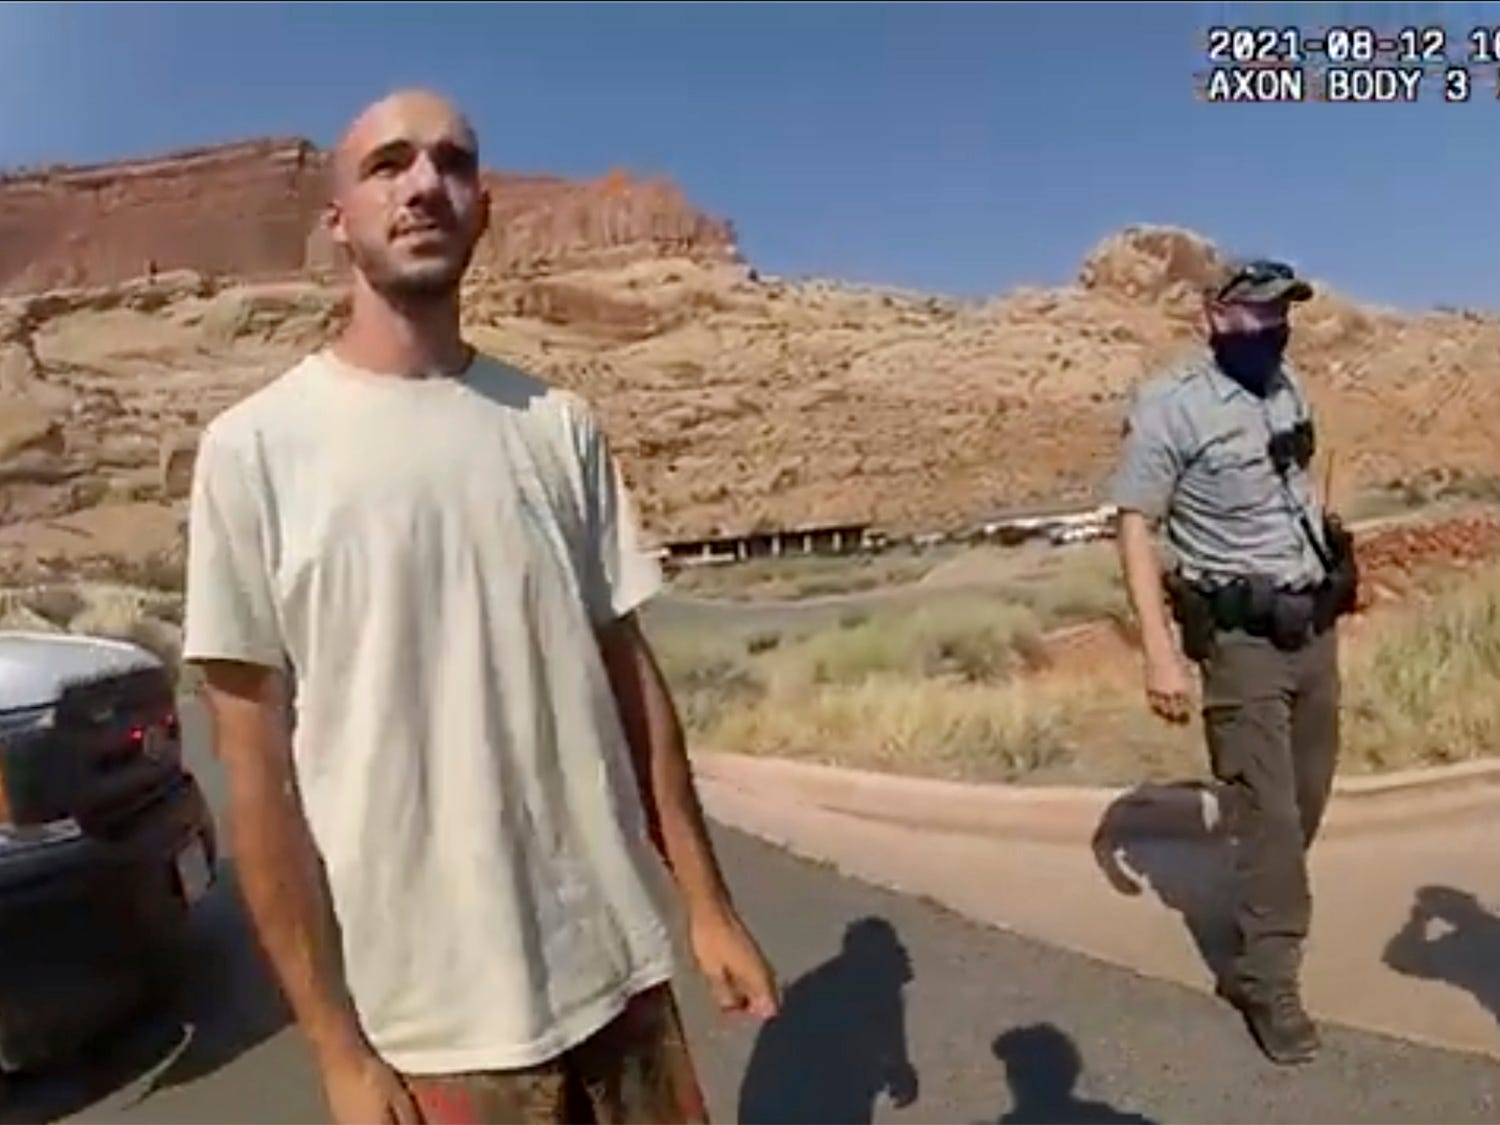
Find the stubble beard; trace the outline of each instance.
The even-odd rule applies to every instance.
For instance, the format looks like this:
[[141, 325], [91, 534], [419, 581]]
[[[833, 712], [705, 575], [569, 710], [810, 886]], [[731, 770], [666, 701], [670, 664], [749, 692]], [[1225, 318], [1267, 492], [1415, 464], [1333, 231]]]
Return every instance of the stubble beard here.
[[356, 257], [354, 264], [372, 290], [397, 307], [425, 307], [443, 303], [455, 298], [472, 259], [473, 247], [454, 259], [441, 262], [420, 262], [405, 268], [378, 252]]

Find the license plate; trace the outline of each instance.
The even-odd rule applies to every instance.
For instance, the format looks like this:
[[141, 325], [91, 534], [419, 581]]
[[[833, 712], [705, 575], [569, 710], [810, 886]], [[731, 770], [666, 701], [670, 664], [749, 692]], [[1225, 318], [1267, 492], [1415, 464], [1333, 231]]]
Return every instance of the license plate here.
[[211, 882], [211, 875], [205, 849], [200, 841], [195, 840], [178, 854], [176, 862], [177, 870], [186, 900], [190, 904], [196, 903], [206, 892]]

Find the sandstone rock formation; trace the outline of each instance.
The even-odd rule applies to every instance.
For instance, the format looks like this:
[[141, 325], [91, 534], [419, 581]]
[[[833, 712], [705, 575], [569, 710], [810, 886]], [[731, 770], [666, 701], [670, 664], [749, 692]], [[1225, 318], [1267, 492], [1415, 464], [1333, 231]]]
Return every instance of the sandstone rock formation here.
[[0, 292], [12, 293], [113, 284], [160, 270], [193, 269], [204, 273], [253, 276], [284, 273], [302, 268], [306, 241], [317, 215], [319, 157], [311, 145], [303, 141], [271, 139], [173, 154], [165, 157], [87, 167], [55, 169], [8, 177], [0, 186]]
[[[869, 522], [898, 533], [973, 524], [1013, 507], [1096, 502], [1111, 466], [1131, 389], [1197, 337], [1197, 297], [1219, 252], [1197, 234], [1165, 227], [1130, 228], [1106, 239], [1083, 261], [1075, 284], [967, 302], [818, 281], [762, 278], [736, 260], [728, 229], [701, 217], [672, 189], [615, 176], [593, 186], [514, 178], [496, 196], [506, 240], [489, 248], [465, 287], [467, 331], [482, 348], [583, 394], [597, 406], [636, 494], [653, 541], [831, 522]], [[113, 558], [172, 571], [195, 438], [204, 423], [335, 332], [347, 308], [342, 288], [309, 275], [257, 281], [240, 277], [310, 253], [303, 229], [237, 263], [225, 242], [159, 261], [156, 277], [0, 300], [0, 569]], [[1359, 307], [1324, 287], [1297, 315], [1293, 352], [1320, 415], [1322, 450], [1336, 454], [1335, 498], [1377, 486], [1495, 477], [1500, 468], [1492, 421], [1500, 402], [1500, 320], [1457, 311], [1406, 314]], [[265, 173], [243, 178], [243, 192], [264, 191], [271, 230], [292, 231], [297, 185], [316, 176], [317, 154], [287, 147], [234, 154]], [[84, 275], [129, 257], [58, 258], [55, 242], [33, 242], [34, 259], [0, 236], [0, 281], [52, 278], [71, 260]], [[216, 232], [202, 197], [175, 228], [167, 202], [152, 204], [165, 230]], [[148, 165], [125, 179], [171, 198]], [[6, 194], [0, 188], [0, 231], [12, 230]], [[208, 262], [203, 271], [167, 269], [187, 260]]]
[[[29, 293], [61, 288], [91, 288], [179, 269], [239, 279], [260, 279], [337, 270], [337, 257], [319, 225], [327, 155], [302, 138], [271, 138], [104, 165], [36, 171], [0, 177], [0, 293]], [[491, 228], [476, 263], [497, 275], [533, 275], [582, 267], [618, 265], [650, 257], [683, 257], [699, 261], [733, 261], [737, 257], [732, 226], [694, 210], [674, 184], [615, 172], [594, 182], [572, 182], [560, 178], [486, 173], [492, 200]]]
[[1159, 227], [1132, 227], [1104, 240], [1087, 256], [1079, 272], [1079, 285], [1087, 291], [1191, 312], [1224, 264], [1224, 256], [1207, 240], [1191, 232]]

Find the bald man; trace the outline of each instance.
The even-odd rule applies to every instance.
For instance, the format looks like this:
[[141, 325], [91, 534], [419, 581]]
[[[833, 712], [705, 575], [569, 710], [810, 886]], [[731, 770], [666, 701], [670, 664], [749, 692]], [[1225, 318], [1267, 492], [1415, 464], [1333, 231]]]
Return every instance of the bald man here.
[[473, 130], [443, 98], [405, 91], [367, 108], [340, 139], [332, 163], [328, 229], [352, 269], [352, 315], [342, 335], [212, 421], [202, 436], [192, 492], [184, 656], [202, 667], [219, 751], [228, 772], [236, 869], [254, 925], [316, 1059], [335, 1121], [697, 1121], [706, 1115], [669, 986], [674, 967], [663, 872], [675, 878], [695, 960], [723, 1008], [767, 1019], [780, 1003], [772, 971], [734, 908], [706, 833], [672, 701], [635, 615], [662, 579], [638, 541], [630, 499], [596, 418], [579, 399], [473, 350], [460, 333], [459, 286], [490, 214]]

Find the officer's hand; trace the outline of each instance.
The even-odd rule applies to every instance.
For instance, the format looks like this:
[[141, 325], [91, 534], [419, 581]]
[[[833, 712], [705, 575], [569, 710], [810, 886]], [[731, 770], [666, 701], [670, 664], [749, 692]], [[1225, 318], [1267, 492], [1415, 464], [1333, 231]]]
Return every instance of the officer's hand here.
[[1190, 717], [1190, 688], [1187, 671], [1175, 652], [1169, 651], [1147, 657], [1145, 674], [1147, 699], [1152, 711], [1165, 720], [1177, 724], [1187, 723]]

